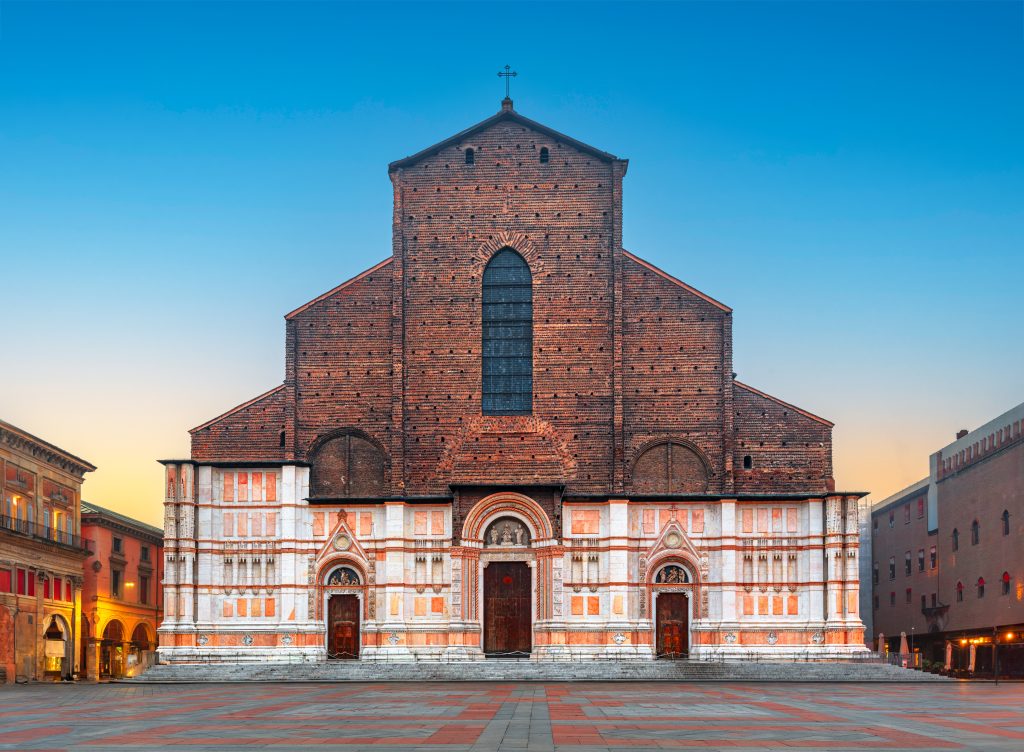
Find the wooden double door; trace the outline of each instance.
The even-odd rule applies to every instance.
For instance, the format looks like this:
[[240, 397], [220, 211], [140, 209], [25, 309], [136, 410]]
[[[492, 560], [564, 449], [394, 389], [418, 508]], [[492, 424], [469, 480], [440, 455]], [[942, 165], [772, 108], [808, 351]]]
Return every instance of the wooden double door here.
[[327, 634], [328, 644], [328, 657], [334, 659], [358, 659], [359, 652], [360, 636], [359, 601], [357, 595], [331, 595], [328, 604]]
[[491, 562], [484, 568], [483, 611], [484, 619], [483, 630], [485, 654], [496, 656], [502, 655], [529, 654], [532, 648], [531, 583], [530, 570], [526, 562]]
[[685, 658], [688, 654], [688, 631], [689, 609], [688, 597], [685, 593], [673, 592], [660, 592], [657, 597], [656, 613], [657, 653], [660, 658], [678, 659]]

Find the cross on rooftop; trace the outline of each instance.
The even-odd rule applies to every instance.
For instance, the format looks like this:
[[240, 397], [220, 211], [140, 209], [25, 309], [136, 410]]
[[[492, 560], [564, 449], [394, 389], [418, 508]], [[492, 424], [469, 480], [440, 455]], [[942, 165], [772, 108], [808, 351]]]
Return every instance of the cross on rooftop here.
[[499, 71], [497, 76], [505, 79], [505, 85], [506, 91], [505, 98], [510, 99], [510, 78], [518, 76], [516, 71], [511, 71], [510, 66], [506, 64], [504, 67], [504, 72]]

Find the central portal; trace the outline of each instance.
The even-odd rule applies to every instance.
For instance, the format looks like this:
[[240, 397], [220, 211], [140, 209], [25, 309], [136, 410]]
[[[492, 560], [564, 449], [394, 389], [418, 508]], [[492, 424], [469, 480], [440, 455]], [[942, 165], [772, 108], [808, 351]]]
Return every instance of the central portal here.
[[484, 654], [495, 656], [510, 654], [524, 656], [529, 654], [532, 648], [531, 629], [531, 583], [530, 568], [526, 562], [491, 562], [484, 568]]

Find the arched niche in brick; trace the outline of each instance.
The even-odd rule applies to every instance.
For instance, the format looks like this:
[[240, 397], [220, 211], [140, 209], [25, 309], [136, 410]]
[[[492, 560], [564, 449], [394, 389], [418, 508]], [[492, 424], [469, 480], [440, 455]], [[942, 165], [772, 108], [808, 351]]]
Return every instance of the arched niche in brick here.
[[695, 448], [676, 440], [665, 440], [651, 443], [642, 448], [638, 453], [632, 467], [632, 487], [636, 493], [664, 494], [698, 494], [707, 492], [710, 474], [707, 462]]
[[353, 429], [343, 429], [320, 439], [313, 447], [310, 453], [311, 468], [310, 492], [313, 497], [378, 497], [386, 494], [386, 484], [388, 457], [380, 445], [364, 433]]

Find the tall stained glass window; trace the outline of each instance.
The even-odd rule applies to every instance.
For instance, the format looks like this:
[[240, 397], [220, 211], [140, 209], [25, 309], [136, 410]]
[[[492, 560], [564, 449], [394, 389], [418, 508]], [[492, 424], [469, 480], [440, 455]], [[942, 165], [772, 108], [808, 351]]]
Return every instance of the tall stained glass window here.
[[510, 248], [499, 250], [484, 269], [482, 288], [482, 412], [486, 415], [523, 415], [532, 413], [532, 281], [529, 267], [521, 256]]

